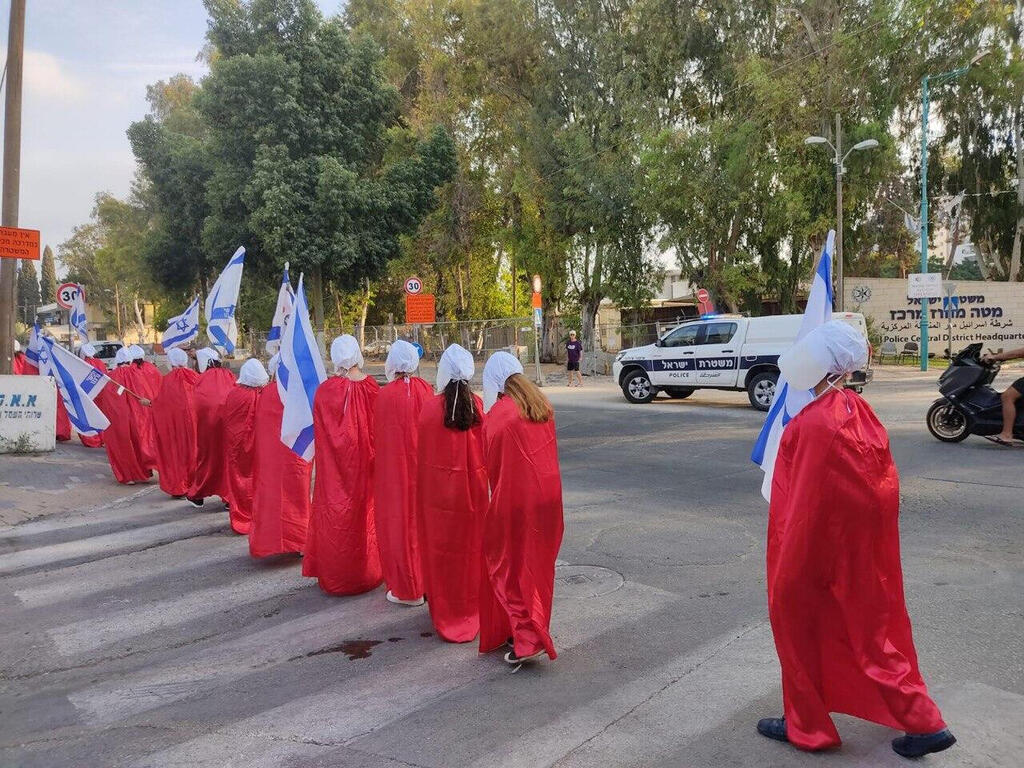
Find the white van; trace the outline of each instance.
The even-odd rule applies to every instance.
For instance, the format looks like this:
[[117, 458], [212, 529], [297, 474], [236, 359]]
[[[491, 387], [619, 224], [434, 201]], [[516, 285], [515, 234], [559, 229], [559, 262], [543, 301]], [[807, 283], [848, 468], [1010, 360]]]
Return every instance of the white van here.
[[[803, 315], [785, 315], [748, 318], [736, 315], [715, 315], [684, 323], [671, 329], [653, 344], [624, 350], [617, 354], [612, 374], [630, 403], [649, 403], [661, 390], [672, 398], [685, 398], [701, 387], [747, 392], [751, 406], [766, 412], [771, 404], [779, 371], [777, 364], [779, 356], [794, 343]], [[867, 337], [867, 327], [863, 315], [856, 313], [833, 313], [833, 318], [850, 324]], [[873, 378], [869, 360], [867, 370], [853, 373], [847, 385], [860, 391]]]

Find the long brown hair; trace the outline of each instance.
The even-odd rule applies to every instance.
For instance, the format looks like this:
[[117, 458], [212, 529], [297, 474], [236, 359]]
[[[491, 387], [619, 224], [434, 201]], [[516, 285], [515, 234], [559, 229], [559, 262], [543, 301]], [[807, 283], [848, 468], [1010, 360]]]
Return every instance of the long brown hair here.
[[467, 381], [452, 380], [445, 387], [444, 423], [446, 427], [466, 431], [481, 422], [481, 417], [471, 390]]
[[553, 409], [549, 401], [535, 384], [523, 375], [517, 373], [509, 377], [505, 383], [505, 394], [515, 402], [522, 416], [532, 422], [541, 423], [549, 421], [553, 416]]

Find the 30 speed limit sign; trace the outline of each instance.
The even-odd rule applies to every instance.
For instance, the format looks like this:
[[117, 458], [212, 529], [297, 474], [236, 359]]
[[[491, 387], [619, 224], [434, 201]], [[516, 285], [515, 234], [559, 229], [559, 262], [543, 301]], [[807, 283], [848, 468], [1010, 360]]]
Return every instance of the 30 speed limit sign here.
[[64, 283], [59, 286], [57, 290], [56, 297], [57, 303], [62, 307], [66, 309], [71, 309], [79, 294], [82, 290], [80, 285], [73, 283]]
[[404, 287], [405, 292], [410, 295], [416, 295], [421, 293], [423, 289], [423, 282], [417, 277], [413, 276], [408, 278], [405, 282]]

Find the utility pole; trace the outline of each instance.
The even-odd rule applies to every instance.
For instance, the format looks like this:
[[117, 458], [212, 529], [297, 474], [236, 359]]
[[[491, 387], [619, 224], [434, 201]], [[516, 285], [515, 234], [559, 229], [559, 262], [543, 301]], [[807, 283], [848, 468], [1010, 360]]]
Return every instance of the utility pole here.
[[[2, 181], [2, 211], [0, 215], [0, 225], [7, 227], [17, 227], [19, 222], [22, 96], [24, 35], [26, 0], [11, 0], [6, 78], [4, 138]], [[16, 281], [17, 259], [0, 258], [0, 374], [11, 374], [13, 369], [13, 349], [16, 302]]]
[[835, 116], [836, 186], [836, 214], [837, 224], [835, 244], [836, 250], [836, 270], [837, 278], [836, 282], [837, 292], [836, 311], [845, 312], [844, 266], [843, 245], [843, 188], [844, 160], [842, 145], [841, 115], [837, 112]]

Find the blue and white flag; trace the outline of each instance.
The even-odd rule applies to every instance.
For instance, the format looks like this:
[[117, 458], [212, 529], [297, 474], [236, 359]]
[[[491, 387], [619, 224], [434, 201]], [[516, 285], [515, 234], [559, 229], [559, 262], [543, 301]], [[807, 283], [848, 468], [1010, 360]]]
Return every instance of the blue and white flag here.
[[[784, 428], [797, 413], [814, 399], [813, 391], [809, 390], [793, 390], [781, 375], [776, 384], [774, 399], [761, 431], [755, 443], [751, 458], [764, 472], [762, 494], [769, 502], [776, 458]], [[799, 341], [813, 329], [831, 320], [833, 303], [832, 266], [835, 232], [830, 230], [816, 270], [800, 328], [795, 341]]]
[[233, 255], [215, 283], [205, 303], [205, 314], [207, 322], [207, 334], [213, 347], [217, 348], [223, 354], [232, 355], [236, 347], [238, 330], [235, 315], [244, 264], [245, 248], [240, 246]]
[[162, 338], [162, 346], [166, 350], [187, 344], [197, 337], [200, 328], [199, 305], [199, 299], [197, 295], [186, 310], [181, 314], [168, 320], [168, 324]]
[[40, 374], [52, 376], [56, 380], [58, 392], [64, 403], [70, 420], [78, 432], [84, 435], [94, 435], [108, 427], [110, 422], [92, 400], [109, 380], [102, 372], [56, 343], [51, 339], [41, 336], [40, 357]]
[[80, 285], [70, 310], [69, 323], [73, 328], [77, 335], [80, 343], [88, 343], [90, 340], [88, 333], [84, 293]]
[[294, 292], [290, 283], [289, 274], [289, 265], [286, 261], [276, 307], [271, 328], [267, 336], [265, 347], [267, 355], [273, 355], [279, 351], [281, 342], [283, 329], [293, 309], [294, 301]]
[[280, 351], [280, 362], [277, 374], [279, 389], [283, 390], [282, 398], [283, 410], [281, 433], [282, 442], [297, 455], [308, 461], [312, 461], [314, 454], [313, 427], [313, 403], [316, 390], [327, 377], [322, 357], [311, 324], [303, 286], [303, 278], [300, 274], [292, 318], [285, 326]]
[[41, 375], [42, 373], [40, 366], [40, 351], [42, 335], [38, 324], [34, 324], [30, 333], [28, 345], [25, 351], [26, 357], [30, 363], [38, 368]]

